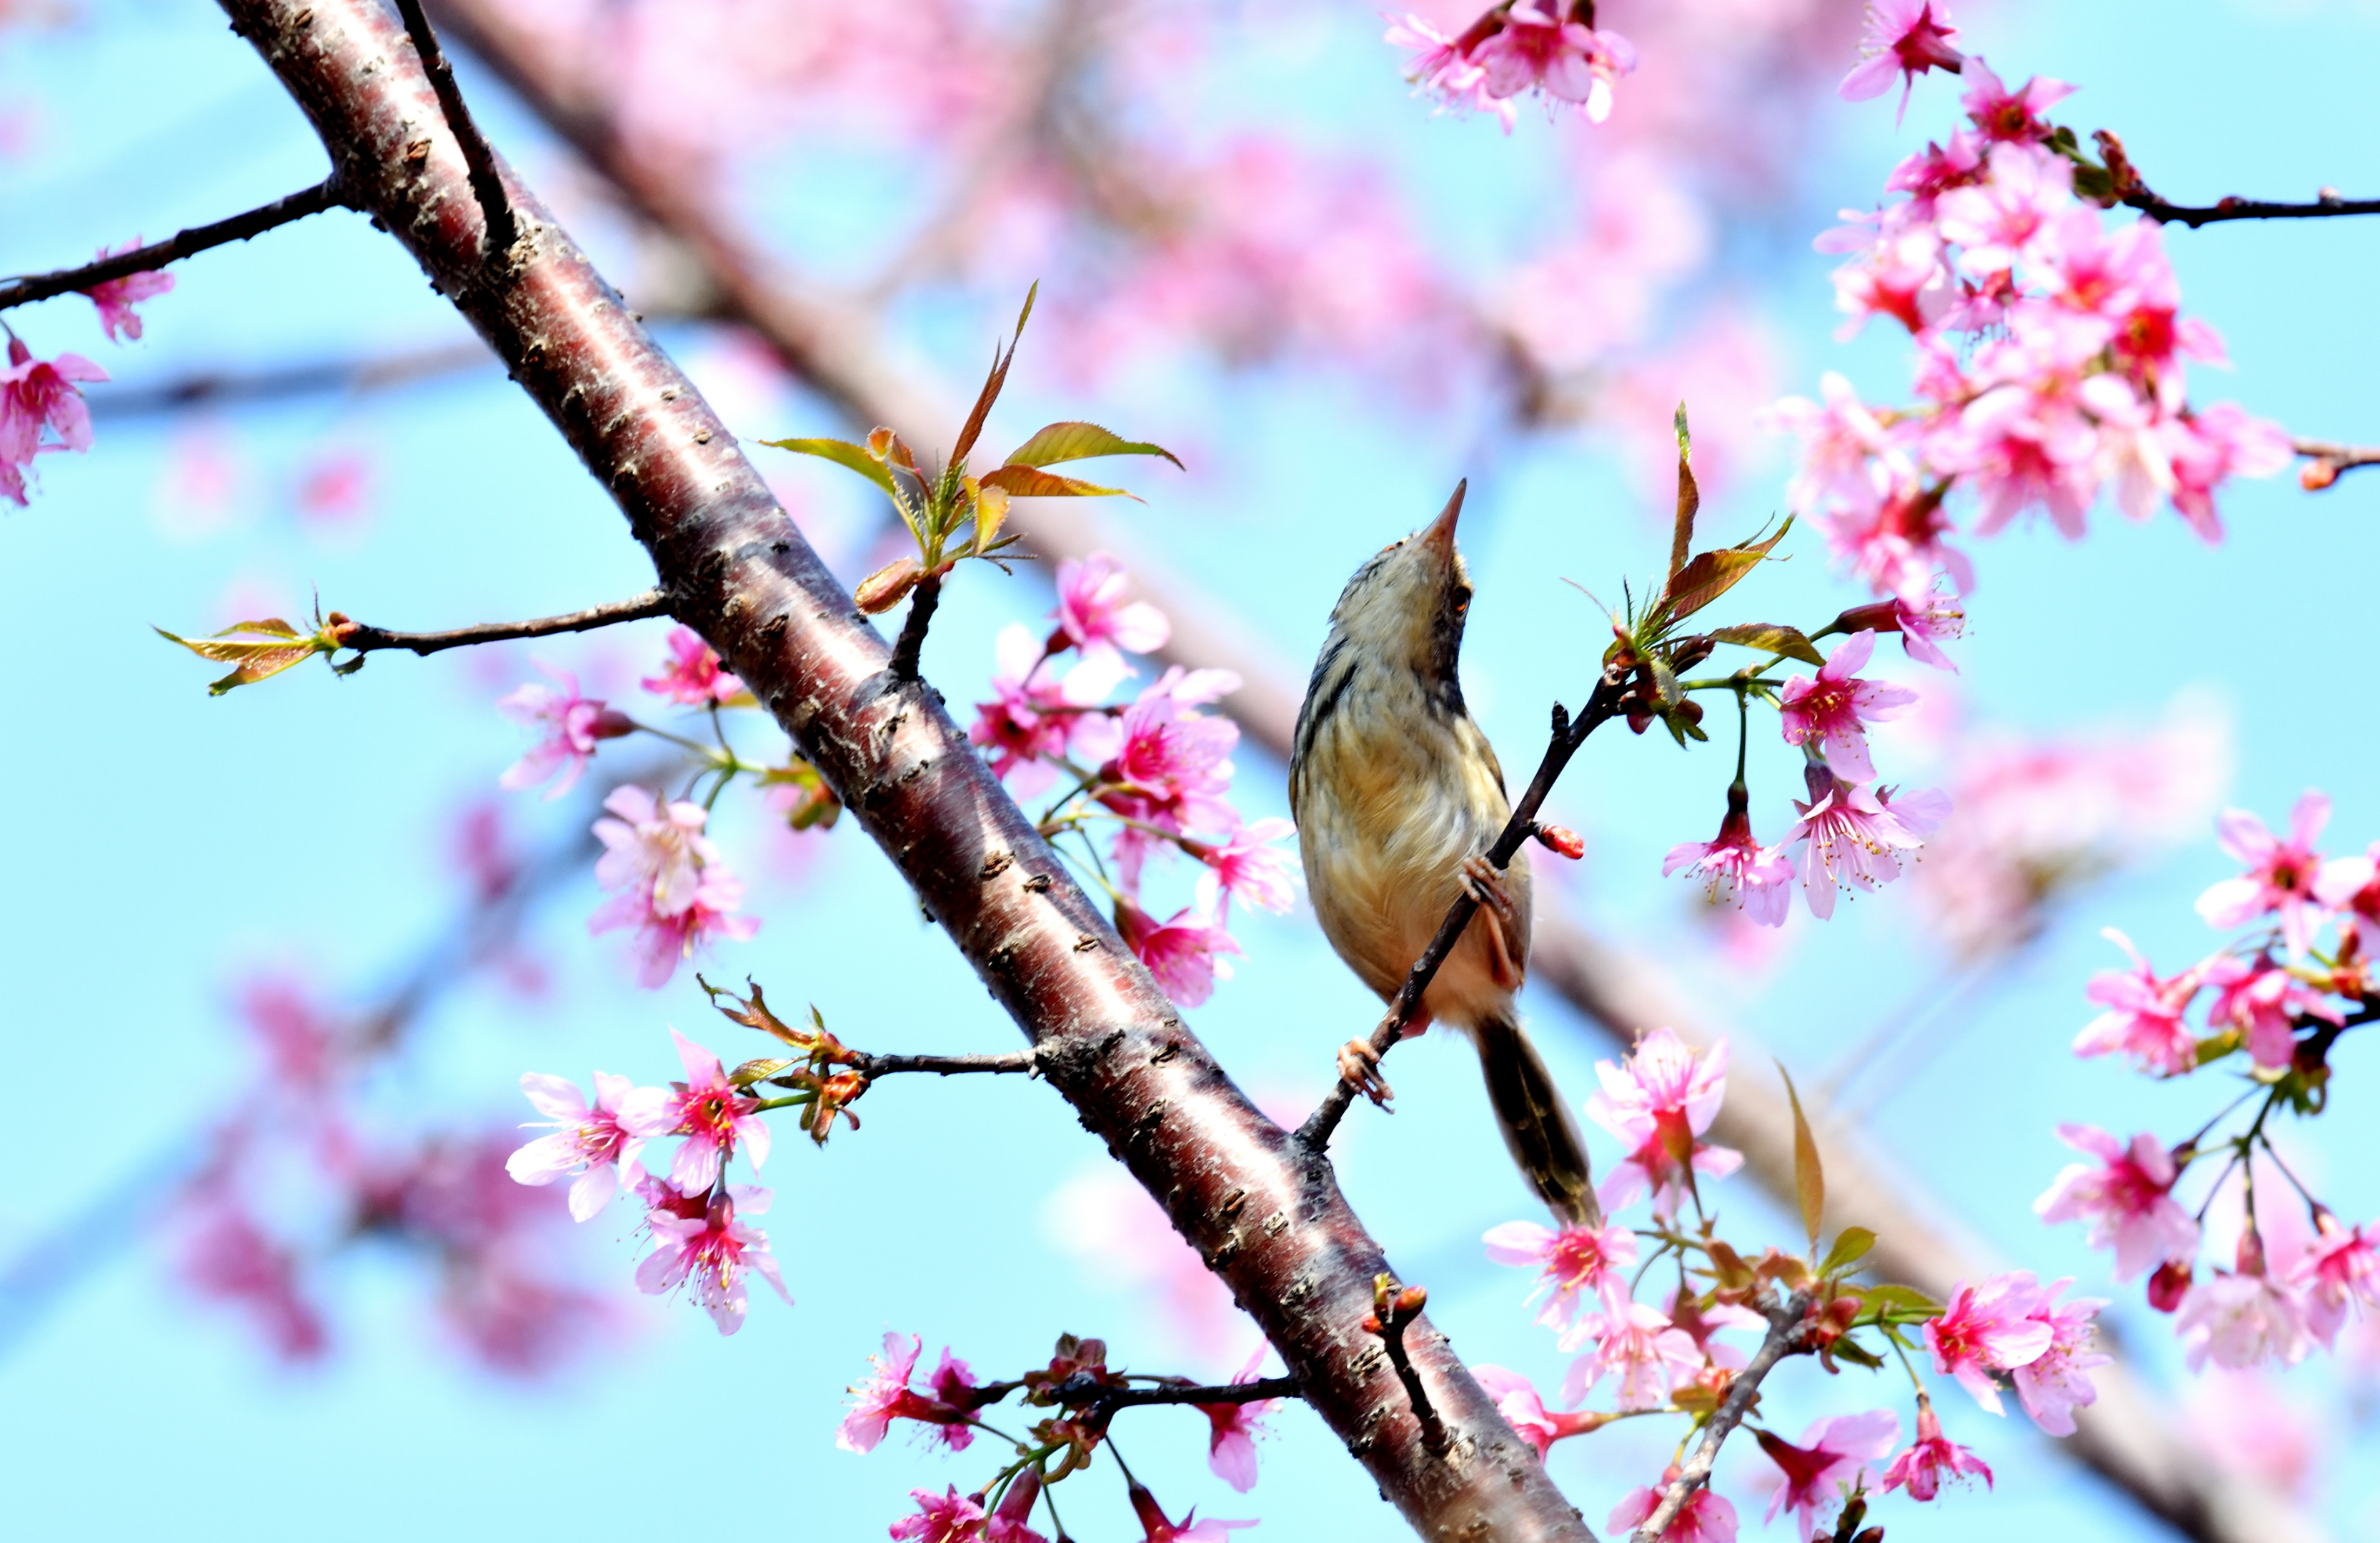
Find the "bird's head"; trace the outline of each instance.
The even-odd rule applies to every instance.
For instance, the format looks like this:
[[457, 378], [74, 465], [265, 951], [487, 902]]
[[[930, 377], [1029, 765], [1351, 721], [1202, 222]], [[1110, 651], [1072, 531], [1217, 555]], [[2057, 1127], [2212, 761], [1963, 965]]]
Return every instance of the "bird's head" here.
[[1467, 483], [1460, 483], [1439, 516], [1424, 529], [1385, 549], [1356, 572], [1344, 589], [1330, 617], [1333, 638], [1383, 663], [1402, 663], [1431, 683], [1453, 682], [1472, 588], [1455, 541], [1455, 530]]

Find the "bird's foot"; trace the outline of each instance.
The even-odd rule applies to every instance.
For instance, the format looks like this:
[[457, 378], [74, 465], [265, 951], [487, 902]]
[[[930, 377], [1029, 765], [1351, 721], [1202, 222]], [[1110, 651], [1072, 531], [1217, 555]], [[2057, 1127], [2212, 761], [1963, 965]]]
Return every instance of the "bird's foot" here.
[[1464, 859], [1461, 871], [1461, 882], [1465, 893], [1482, 908], [1489, 935], [1490, 972], [1499, 985], [1508, 990], [1518, 990], [1524, 974], [1522, 951], [1512, 947], [1514, 938], [1525, 939], [1519, 906], [1512, 894], [1505, 870], [1498, 869], [1481, 853]]
[[1378, 1073], [1379, 1052], [1375, 1050], [1367, 1039], [1356, 1038], [1349, 1040], [1338, 1052], [1337, 1063], [1341, 1077], [1377, 1106], [1385, 1108], [1393, 1097], [1393, 1091]]

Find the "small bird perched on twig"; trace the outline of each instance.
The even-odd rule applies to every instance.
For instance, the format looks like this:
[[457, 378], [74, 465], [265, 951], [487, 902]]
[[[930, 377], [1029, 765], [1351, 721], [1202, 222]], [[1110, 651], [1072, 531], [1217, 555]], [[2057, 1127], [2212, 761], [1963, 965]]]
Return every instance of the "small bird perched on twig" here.
[[[1501, 770], [1486, 736], [1467, 713], [1456, 671], [1471, 587], [1453, 537], [1465, 490], [1460, 485], [1436, 522], [1378, 554], [1354, 574], [1337, 604], [1296, 724], [1289, 792], [1311, 899], [1325, 933], [1338, 954], [1378, 995], [1390, 1002], [1459, 894], [1468, 893], [1480, 906], [1403, 1029], [1413, 1035], [1438, 1020], [1467, 1033], [1479, 1052], [1491, 1102], [1515, 1161], [1536, 1192], [1566, 1224], [1600, 1224], [1583, 1139], [1548, 1072], [1517, 1019], [1514, 998], [1524, 978], [1531, 937], [1530, 872], [1523, 855], [1500, 870], [1484, 856], [1511, 819]], [[1356, 1039], [1339, 1052], [1342, 1075], [1380, 1101], [1388, 1096], [1368, 1041]]]

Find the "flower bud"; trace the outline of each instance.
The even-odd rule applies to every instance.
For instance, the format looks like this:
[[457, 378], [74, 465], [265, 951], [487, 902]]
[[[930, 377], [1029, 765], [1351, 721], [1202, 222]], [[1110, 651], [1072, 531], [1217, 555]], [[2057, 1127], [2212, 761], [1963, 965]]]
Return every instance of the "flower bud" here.
[[2302, 490], [2309, 492], [2317, 492], [2328, 488], [2338, 480], [2338, 468], [2336, 463], [2322, 459], [2314, 459], [2307, 462], [2300, 470], [2299, 478]]
[[1573, 860], [1582, 859], [1585, 850], [1584, 840], [1578, 832], [1564, 826], [1541, 824], [1533, 827], [1533, 834], [1539, 844], [1561, 857]]
[[2190, 1264], [2170, 1261], [2160, 1266], [2149, 1278], [2146, 1290], [2148, 1303], [2155, 1311], [2172, 1313], [2178, 1309], [2192, 1282], [2192, 1271]]
[[884, 566], [862, 581], [854, 598], [862, 614], [873, 615], [888, 610], [908, 595], [922, 576], [922, 569], [917, 558], [905, 556]]

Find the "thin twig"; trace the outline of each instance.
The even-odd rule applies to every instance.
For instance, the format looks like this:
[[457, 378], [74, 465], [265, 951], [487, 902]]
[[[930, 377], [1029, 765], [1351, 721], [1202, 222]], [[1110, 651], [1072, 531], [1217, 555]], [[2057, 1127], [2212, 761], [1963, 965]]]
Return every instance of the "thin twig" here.
[[1375, 1312], [1364, 1320], [1363, 1328], [1381, 1338], [1384, 1351], [1405, 1391], [1427, 1451], [1440, 1454], [1451, 1446], [1448, 1433], [1404, 1345], [1404, 1332], [1420, 1315], [1427, 1302], [1427, 1291], [1420, 1287], [1402, 1287], [1392, 1276], [1381, 1274], [1375, 1279]]
[[1232, 1404], [1302, 1396], [1299, 1379], [1287, 1376], [1221, 1385], [1192, 1385], [1185, 1383], [1166, 1383], [1142, 1388], [1119, 1387], [1101, 1383], [1087, 1375], [1078, 1375], [1050, 1390], [1051, 1395], [1061, 1406], [1085, 1407], [1102, 1416], [1120, 1408], [1158, 1405]]
[[889, 672], [897, 682], [917, 682], [923, 642], [938, 602], [941, 578], [930, 572], [918, 580], [912, 592], [909, 608], [888, 664]]
[[19, 278], [0, 288], [0, 310], [66, 294], [84, 290], [138, 273], [154, 270], [214, 247], [242, 240], [345, 204], [335, 175], [314, 186], [222, 221], [184, 229], [172, 237], [72, 269]]
[[1767, 1374], [1787, 1355], [1803, 1352], [1806, 1347], [1810, 1297], [1796, 1292], [1766, 1312], [1771, 1325], [1768, 1334], [1746, 1366], [1733, 1374], [1726, 1395], [1713, 1414], [1701, 1442], [1667, 1486], [1659, 1503], [1633, 1534], [1632, 1543], [1657, 1543], [1696, 1489], [1707, 1481], [1719, 1449], [1747, 1414]]
[[2301, 470], [2301, 483], [2309, 491], [2317, 491], [2330, 485], [2340, 473], [2358, 468], [2380, 464], [2380, 447], [2350, 445], [2316, 440], [2301, 439], [2293, 441], [2292, 450], [2310, 463]]
[[2121, 202], [2144, 213], [2160, 224], [2181, 223], [2194, 229], [2208, 224], [2242, 220], [2320, 218], [2380, 213], [2380, 200], [2347, 200], [2325, 188], [2313, 203], [2291, 203], [2227, 197], [2207, 207], [2175, 205], [2143, 189], [2122, 197]]
[[419, 0], [397, 0], [397, 6], [449, 127], [457, 140], [468, 169], [470, 185], [481, 211], [485, 226], [483, 256], [492, 262], [514, 245], [517, 233], [514, 214], [497, 171], [493, 152], [472, 116]]
[[874, 1054], [854, 1051], [837, 1060], [872, 1080], [880, 1076], [906, 1073], [925, 1073], [944, 1075], [965, 1074], [1014, 1074], [1036, 1075], [1038, 1071], [1038, 1051], [1031, 1049], [1014, 1052], [946, 1055], [922, 1054]]
[[630, 599], [565, 614], [510, 623], [495, 623], [436, 632], [407, 633], [357, 623], [341, 646], [359, 653], [394, 649], [407, 650], [421, 656], [457, 647], [596, 629], [618, 624], [670, 614], [673, 601], [658, 588]]
[[[1557, 706], [1556, 724], [1540, 766], [1486, 857], [1501, 871], [1535, 829], [1536, 814], [1554, 784], [1589, 734], [1617, 712], [1624, 678], [1614, 667], [1607, 669], [1576, 721], [1569, 721]], [[1376, 1062], [1401, 1038], [1432, 980], [1473, 918], [1478, 904], [1467, 892], [1457, 896], [1427, 949], [1415, 963], [1369, 1041]], [[1297, 1133], [1297, 1139], [1314, 1151], [1322, 1151], [1359, 1089], [1356, 1082], [1343, 1075]]]

